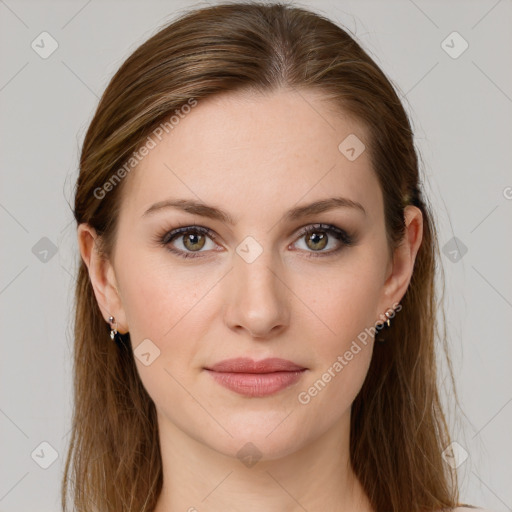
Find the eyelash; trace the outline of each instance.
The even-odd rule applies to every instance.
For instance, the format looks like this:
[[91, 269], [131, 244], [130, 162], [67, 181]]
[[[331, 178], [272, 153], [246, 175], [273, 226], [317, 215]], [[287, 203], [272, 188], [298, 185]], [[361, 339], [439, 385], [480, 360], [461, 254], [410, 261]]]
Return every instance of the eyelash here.
[[[205, 235], [209, 237], [213, 240], [217, 238], [213, 231], [208, 228], [195, 225], [182, 227], [156, 235], [156, 239], [157, 243], [166, 248], [166, 249], [184, 259], [202, 257], [199, 253], [207, 251], [185, 252], [175, 248], [170, 245], [172, 241], [182, 235], [189, 233], [193, 233]], [[326, 224], [315, 224], [305, 227], [298, 235], [297, 241], [307, 235], [318, 232], [324, 232], [333, 236], [343, 244], [339, 248], [325, 252], [305, 251], [309, 254], [305, 257], [311, 258], [324, 257], [333, 255], [339, 252], [345, 247], [353, 246], [355, 242], [355, 238], [344, 230], [332, 225]]]

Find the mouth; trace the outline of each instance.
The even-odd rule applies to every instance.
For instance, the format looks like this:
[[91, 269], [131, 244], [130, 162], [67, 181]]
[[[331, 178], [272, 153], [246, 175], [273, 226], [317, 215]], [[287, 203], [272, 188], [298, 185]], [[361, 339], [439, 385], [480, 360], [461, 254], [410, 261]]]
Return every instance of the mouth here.
[[239, 394], [250, 397], [262, 397], [274, 394], [298, 382], [308, 369], [288, 360], [273, 358], [257, 361], [247, 358], [237, 358], [222, 361], [210, 367], [203, 368], [217, 383]]

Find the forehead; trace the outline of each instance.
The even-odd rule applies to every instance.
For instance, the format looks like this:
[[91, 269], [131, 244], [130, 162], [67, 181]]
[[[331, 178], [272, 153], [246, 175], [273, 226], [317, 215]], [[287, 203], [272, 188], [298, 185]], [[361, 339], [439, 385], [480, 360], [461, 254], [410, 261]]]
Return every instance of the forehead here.
[[172, 197], [192, 199], [222, 206], [231, 205], [237, 217], [260, 215], [275, 209], [274, 214], [297, 204], [316, 200], [338, 194], [368, 205], [367, 211], [380, 204], [380, 191], [372, 169], [368, 151], [364, 151], [357, 159], [350, 161], [337, 147], [349, 136], [356, 135], [362, 142], [367, 141], [366, 131], [362, 125], [336, 108], [317, 92], [311, 91], [280, 90], [265, 95], [254, 93], [230, 93], [202, 99], [186, 114], [182, 114], [172, 129], [162, 137], [129, 175], [123, 191], [123, 209], [130, 215], [140, 217], [151, 204]]

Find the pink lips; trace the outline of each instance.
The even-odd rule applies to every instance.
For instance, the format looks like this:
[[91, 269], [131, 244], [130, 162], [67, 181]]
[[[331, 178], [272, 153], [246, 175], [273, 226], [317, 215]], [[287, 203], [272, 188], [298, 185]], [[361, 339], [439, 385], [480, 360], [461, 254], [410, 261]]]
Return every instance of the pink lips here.
[[273, 394], [295, 383], [299, 380], [306, 369], [290, 361], [278, 358], [270, 358], [258, 361], [247, 358], [236, 358], [222, 361], [205, 369], [218, 383], [231, 390], [250, 397], [261, 397]]

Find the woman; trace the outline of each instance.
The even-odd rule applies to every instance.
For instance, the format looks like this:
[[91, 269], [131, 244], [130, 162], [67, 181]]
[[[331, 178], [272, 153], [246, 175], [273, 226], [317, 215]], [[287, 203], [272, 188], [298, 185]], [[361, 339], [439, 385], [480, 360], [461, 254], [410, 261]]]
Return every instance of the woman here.
[[72, 435], [63, 484], [63, 508], [70, 490], [74, 510], [158, 512], [252, 510], [440, 511], [459, 507], [456, 474], [444, 460], [451, 441], [438, 395], [434, 346], [436, 303], [434, 284], [438, 247], [431, 213], [422, 192], [411, 127], [397, 94], [378, 66], [345, 31], [315, 13], [282, 4], [221, 4], [186, 13], [140, 46], [118, 70], [104, 93], [83, 143], [74, 207], [81, 261], [76, 291], [75, 404]]

